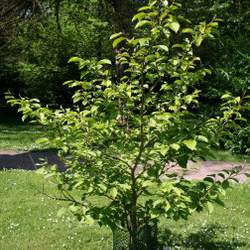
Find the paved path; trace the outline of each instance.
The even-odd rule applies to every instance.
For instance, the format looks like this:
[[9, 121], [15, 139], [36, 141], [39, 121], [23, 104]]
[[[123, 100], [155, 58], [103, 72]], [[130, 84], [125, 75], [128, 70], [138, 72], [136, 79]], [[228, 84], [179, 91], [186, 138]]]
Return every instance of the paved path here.
[[[0, 150], [0, 169], [15, 169], [34, 170], [38, 168], [37, 164], [41, 163], [42, 159], [46, 159], [50, 165], [55, 164], [59, 167], [60, 171], [61, 170], [65, 169], [64, 165], [55, 153], [50, 151], [22, 152], [11, 151], [7, 150], [6, 151]], [[250, 171], [250, 165], [242, 163], [229, 163], [221, 161], [203, 161], [205, 162], [192, 163], [194, 162], [189, 162], [187, 171], [184, 174], [185, 178], [190, 179], [197, 179], [197, 180], [205, 178], [207, 175], [219, 173], [220, 171], [232, 169], [235, 166], [239, 166], [239, 165], [243, 166], [242, 171], [237, 175], [237, 179], [241, 182], [245, 182], [248, 178], [243, 174]], [[180, 173], [184, 170], [179, 167], [171, 167], [170, 171]]]
[[199, 180], [203, 179], [207, 176], [209, 175], [221, 173], [224, 170], [230, 170], [234, 168], [235, 167], [242, 167], [241, 171], [237, 174], [236, 179], [240, 182], [246, 182], [249, 178], [244, 174], [249, 173], [250, 173], [250, 165], [245, 163], [234, 163], [219, 161], [203, 161], [198, 163], [190, 162], [188, 163], [188, 167], [185, 171], [185, 172], [179, 167], [175, 167], [170, 171], [173, 171], [179, 173], [183, 173], [184, 177], [187, 179], [192, 179]]
[[37, 164], [41, 163], [43, 158], [47, 160], [49, 164], [55, 164], [62, 170], [64, 167], [63, 163], [60, 160], [54, 152], [48, 151], [42, 151], [26, 152], [28, 151], [20, 152], [7, 150], [5, 151], [1, 150], [0, 153], [0, 170], [3, 169], [18, 169], [31, 170], [35, 170], [38, 168]]

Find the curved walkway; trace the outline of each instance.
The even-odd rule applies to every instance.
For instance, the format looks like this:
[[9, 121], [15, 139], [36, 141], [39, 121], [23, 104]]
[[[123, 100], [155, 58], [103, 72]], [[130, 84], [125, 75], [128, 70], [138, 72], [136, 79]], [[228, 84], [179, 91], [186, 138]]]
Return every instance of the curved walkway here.
[[[184, 175], [185, 178], [189, 179], [193, 179], [200, 180], [205, 178], [206, 176], [220, 173], [224, 171], [225, 170], [230, 170], [236, 167], [241, 167], [241, 171], [234, 177], [240, 182], [245, 182], [249, 179], [248, 178], [245, 173], [250, 173], [250, 165], [246, 163], [234, 163], [219, 161], [202, 161], [204, 162], [192, 163], [194, 162], [189, 162], [188, 167], [188, 169]], [[215, 178], [220, 179], [218, 176]], [[227, 175], [226, 172], [225, 175]]]
[[[35, 170], [38, 168], [38, 164], [44, 159], [50, 164], [56, 164], [61, 171], [65, 170], [64, 164], [60, 160], [58, 156], [52, 151], [35, 151], [31, 152], [25, 151], [24, 152], [7, 150], [0, 150], [0, 170], [8, 169], [8, 170], [12, 169]], [[195, 179], [199, 180], [204, 178], [209, 175], [216, 174], [225, 170], [229, 170], [236, 166], [242, 165], [242, 171], [237, 175], [237, 179], [241, 182], [245, 182], [247, 179], [245, 173], [250, 173], [250, 165], [245, 163], [231, 163], [220, 161], [206, 161], [195, 163], [190, 161], [187, 170], [183, 173], [183, 169], [177, 166], [167, 166], [166, 168], [174, 172], [178, 173], [182, 173], [186, 179]]]

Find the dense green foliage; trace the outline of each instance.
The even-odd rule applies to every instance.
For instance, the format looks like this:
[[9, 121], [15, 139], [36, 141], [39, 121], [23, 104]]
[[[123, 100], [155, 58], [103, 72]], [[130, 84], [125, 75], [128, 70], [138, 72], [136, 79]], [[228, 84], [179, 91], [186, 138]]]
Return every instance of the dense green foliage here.
[[[62, 88], [62, 84], [65, 80], [75, 78], [77, 75], [75, 68], [67, 64], [69, 58], [73, 56], [80, 56], [84, 58], [98, 58], [107, 57], [112, 58], [112, 52], [110, 44], [106, 42], [108, 37], [116, 30], [123, 30], [129, 33], [129, 21], [134, 9], [139, 4], [128, 1], [116, 1], [102, 0], [98, 1], [94, 0], [66, 1], [59, 0], [55, 1], [38, 1], [26, 0], [24, 5], [21, 1], [13, 0], [0, 3], [0, 7], [3, 8], [2, 19], [0, 15], [0, 37], [3, 41], [0, 45], [1, 50], [0, 57], [1, 58], [0, 71], [1, 93], [9, 90], [33, 97], [38, 97], [44, 102], [49, 103], [68, 104], [69, 100], [69, 94], [66, 88]], [[11, 32], [6, 32], [10, 17], [13, 22]], [[13, 9], [13, 5], [18, 7]], [[37, 9], [39, 5], [39, 12]]]

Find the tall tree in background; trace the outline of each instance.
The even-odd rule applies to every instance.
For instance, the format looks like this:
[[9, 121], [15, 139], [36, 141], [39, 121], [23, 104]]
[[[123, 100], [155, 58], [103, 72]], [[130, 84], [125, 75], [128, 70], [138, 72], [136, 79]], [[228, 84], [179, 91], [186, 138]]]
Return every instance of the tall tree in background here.
[[61, 83], [77, 74], [73, 66], [66, 63], [71, 56], [80, 56], [86, 58], [95, 57], [93, 58], [113, 57], [111, 46], [106, 42], [111, 33], [121, 29], [125, 34], [129, 32], [129, 22], [134, 12], [141, 3], [132, 1], [102, 0], [97, 1], [89, 0], [47, 0], [43, 1], [35, 0], [5, 0], [0, 3], [1, 14], [0, 41], [1, 39], [0, 66], [1, 95], [7, 90], [17, 91], [26, 95], [41, 98], [44, 102], [55, 103], [61, 103], [67, 100], [67, 91], [61, 87]]
[[21, 21], [30, 19], [33, 15], [42, 13], [41, 6], [38, 0], [1, 0], [0, 3], [0, 82], [1, 86], [0, 95], [0, 103], [4, 100], [2, 97], [3, 93], [8, 89], [15, 89], [20, 90], [22, 84], [20, 82], [18, 78], [18, 74], [15, 63], [11, 63], [17, 61], [18, 61], [18, 52], [10, 49], [15, 42], [15, 38], [17, 33], [17, 28]]
[[[74, 68], [66, 63], [72, 55], [80, 55], [84, 57], [90, 57], [101, 56], [104, 51], [110, 51], [104, 43], [101, 47], [99, 42], [101, 37], [109, 36], [110, 32], [105, 22], [98, 18], [97, 5], [94, 1], [83, 1], [60, 1], [60, 5], [55, 1], [29, 2], [30, 6], [16, 3], [15, 8], [11, 5], [11, 2], [1, 3], [3, 10], [1, 16], [2, 24], [1, 41], [2, 39], [0, 72], [1, 94], [8, 90], [17, 91], [26, 95], [39, 97], [46, 102], [62, 103], [65, 99], [65, 92], [61, 85], [69, 75], [75, 74]], [[12, 20], [12, 29], [7, 29], [9, 20]], [[38, 5], [40, 11], [32, 12]]]

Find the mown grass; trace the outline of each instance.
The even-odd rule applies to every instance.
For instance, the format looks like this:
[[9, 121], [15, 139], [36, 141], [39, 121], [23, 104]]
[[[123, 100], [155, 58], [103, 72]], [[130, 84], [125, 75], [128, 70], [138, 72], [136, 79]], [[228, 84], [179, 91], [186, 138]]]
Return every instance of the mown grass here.
[[[239, 249], [250, 250], [250, 184], [237, 184], [230, 190], [227, 193], [223, 200], [225, 203], [225, 207], [215, 206], [213, 212], [209, 214], [208, 212], [196, 213], [187, 221], [179, 221], [178, 223], [172, 222], [168, 222], [168, 228], [173, 229], [170, 233], [165, 235], [168, 239], [169, 245], [177, 246], [181, 246], [181, 249], [198, 249], [213, 250], [217, 249], [224, 250], [230, 250]], [[170, 238], [166, 235], [170, 235]]]
[[[95, 226], [81, 225], [71, 215], [66, 215], [62, 217], [57, 216], [58, 210], [66, 204], [60, 203], [43, 196], [39, 191], [42, 191], [44, 183], [43, 179], [31, 172], [17, 171], [4, 171], [0, 173], [0, 201], [0, 250], [7, 250], [13, 249], [18, 250], [23, 250], [30, 249], [34, 250], [75, 249], [98, 250], [103, 249], [107, 250], [112, 249], [111, 244], [111, 238], [110, 231], [106, 228], [99, 228], [96, 224]], [[49, 193], [54, 193], [54, 188], [50, 185], [45, 183], [45, 190]]]
[[35, 143], [38, 138], [41, 137], [42, 133], [45, 130], [41, 126], [22, 122], [21, 118], [14, 113], [0, 111], [0, 150], [26, 150], [41, 149], [41, 147]]
[[213, 160], [229, 162], [238, 163], [247, 162], [245, 163], [250, 163], [250, 157], [249, 155], [233, 154], [231, 153], [233, 152], [227, 151], [217, 150], [213, 150], [213, 156], [211, 156], [207, 159], [209, 160]]
[[[55, 193], [54, 187], [46, 182], [39, 176], [33, 172], [17, 171], [1, 171], [0, 176], [0, 250], [16, 249], [20, 250], [29, 249], [50, 250], [58, 249], [107, 250], [112, 249], [112, 235], [109, 229], [105, 228], [101, 228], [96, 225], [92, 226], [79, 224], [72, 216], [68, 215], [61, 217], [57, 217], [57, 211], [66, 204], [51, 200], [37, 191], [44, 188], [46, 192]], [[225, 199], [226, 207], [215, 207], [214, 211], [211, 215], [206, 211], [191, 217], [189, 221], [182, 221], [176, 222], [168, 221], [161, 224], [161, 235], [165, 236], [165, 242], [174, 247], [171, 249], [205, 249], [209, 250], [218, 249], [223, 249], [227, 250], [234, 249], [250, 250], [250, 184], [240, 184], [234, 186], [228, 193]], [[100, 199], [96, 202], [102, 202]]]

